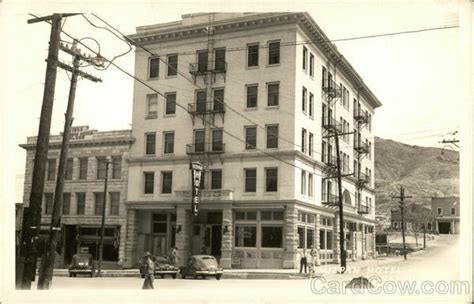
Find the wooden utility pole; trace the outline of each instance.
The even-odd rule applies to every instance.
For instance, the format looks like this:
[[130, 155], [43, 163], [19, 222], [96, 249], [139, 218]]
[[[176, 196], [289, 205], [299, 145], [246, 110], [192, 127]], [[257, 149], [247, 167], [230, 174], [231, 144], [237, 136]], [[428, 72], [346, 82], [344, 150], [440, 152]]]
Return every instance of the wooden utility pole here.
[[103, 202], [102, 211], [101, 230], [99, 248], [99, 258], [98, 271], [97, 275], [100, 277], [102, 274], [102, 270], [103, 250], [103, 242], [105, 226], [106, 201], [107, 196], [108, 176], [108, 170], [110, 162], [107, 158], [106, 163], [106, 169], [105, 176], [104, 191]]
[[403, 252], [404, 257], [405, 261], [407, 259], [406, 252], [405, 231], [404, 214], [404, 199], [407, 198], [411, 198], [411, 196], [405, 196], [404, 192], [405, 190], [403, 186], [401, 184], [400, 189], [400, 196], [393, 196], [392, 198], [400, 199], [399, 204], [399, 205], [401, 212], [402, 232]]
[[341, 268], [341, 272], [344, 273], [346, 269], [346, 262], [345, 239], [344, 227], [343, 212], [343, 206], [342, 187], [341, 170], [340, 157], [339, 140], [339, 136], [336, 130], [335, 137], [336, 150], [337, 172], [338, 191], [339, 199], [339, 219], [340, 241], [340, 252]]

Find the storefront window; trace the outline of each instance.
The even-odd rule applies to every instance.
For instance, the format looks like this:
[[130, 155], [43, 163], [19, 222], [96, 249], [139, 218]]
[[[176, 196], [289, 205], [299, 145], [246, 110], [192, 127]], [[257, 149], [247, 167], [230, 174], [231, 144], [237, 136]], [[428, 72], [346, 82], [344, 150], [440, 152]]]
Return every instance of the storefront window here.
[[314, 236], [314, 230], [309, 228], [307, 228], [306, 233], [306, 238], [307, 248], [311, 248], [313, 246]]
[[283, 227], [279, 226], [262, 226], [261, 228], [262, 234], [261, 232], [262, 238], [262, 247], [267, 248], [281, 248], [282, 246], [283, 232]]
[[298, 229], [299, 243], [298, 248], [305, 248], [305, 228], [303, 227], [298, 227]]
[[235, 246], [238, 247], [256, 247], [256, 226], [236, 226], [235, 229]]
[[326, 231], [324, 229], [320, 229], [320, 249], [325, 250], [326, 248]]

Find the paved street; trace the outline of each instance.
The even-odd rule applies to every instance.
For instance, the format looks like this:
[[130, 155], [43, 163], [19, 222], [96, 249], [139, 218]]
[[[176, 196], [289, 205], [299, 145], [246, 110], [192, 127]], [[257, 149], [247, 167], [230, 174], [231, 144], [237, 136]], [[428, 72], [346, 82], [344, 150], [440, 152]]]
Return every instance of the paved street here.
[[[349, 290], [330, 290], [328, 283], [346, 282], [337, 286], [342, 287], [354, 277], [362, 275], [369, 277], [378, 276], [382, 282], [375, 281], [374, 285], [379, 288], [381, 283], [390, 280], [396, 281], [403, 280], [425, 280], [429, 279], [433, 281], [458, 279], [458, 271], [452, 262], [447, 263], [448, 259], [455, 259], [458, 250], [459, 236], [441, 236], [440, 241], [433, 244], [431, 248], [423, 252], [408, 256], [408, 261], [403, 261], [403, 257], [387, 258], [381, 258], [372, 262], [364, 261], [359, 269], [354, 268], [344, 275], [336, 274], [327, 274], [316, 281], [305, 279], [283, 280], [246, 280], [224, 279], [218, 281], [214, 279], [199, 280], [187, 279], [155, 279], [155, 290], [147, 291], [142, 291], [141, 287], [143, 280], [139, 278], [83, 278], [54, 277], [53, 290], [58, 291], [91, 289], [115, 291], [115, 293], [109, 293], [104, 299], [120, 301], [130, 297], [142, 297], [143, 301], [152, 301], [158, 299], [162, 302], [239, 303], [276, 303], [295, 302], [300, 303], [327, 300], [345, 299], [356, 300], [358, 296]], [[385, 294], [370, 295], [375, 301], [383, 296], [386, 301]], [[104, 296], [102, 293], [95, 293], [94, 297]], [[397, 292], [390, 299], [395, 301]], [[324, 292], [319, 292], [324, 288], [328, 290]], [[326, 280], [324, 285], [322, 278]]]

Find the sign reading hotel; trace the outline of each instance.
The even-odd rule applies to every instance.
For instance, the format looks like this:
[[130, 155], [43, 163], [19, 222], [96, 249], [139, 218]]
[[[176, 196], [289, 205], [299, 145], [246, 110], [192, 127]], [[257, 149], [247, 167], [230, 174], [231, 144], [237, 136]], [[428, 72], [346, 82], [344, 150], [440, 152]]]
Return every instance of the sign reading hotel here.
[[197, 162], [192, 162], [191, 164], [192, 176], [192, 211], [195, 217], [196, 216], [198, 215], [200, 199], [200, 190], [201, 178], [203, 169], [203, 165], [201, 163]]

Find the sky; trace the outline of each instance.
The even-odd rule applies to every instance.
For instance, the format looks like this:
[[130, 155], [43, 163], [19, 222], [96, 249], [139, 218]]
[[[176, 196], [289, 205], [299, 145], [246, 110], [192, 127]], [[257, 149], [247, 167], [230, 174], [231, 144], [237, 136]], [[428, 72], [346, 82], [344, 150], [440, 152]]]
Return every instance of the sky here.
[[[375, 112], [374, 135], [414, 145], [443, 147], [438, 141], [458, 137], [448, 134], [457, 130], [461, 133], [466, 125], [470, 126], [470, 101], [464, 98], [462, 87], [465, 82], [465, 61], [464, 47], [470, 43], [463, 38], [462, 6], [453, 2], [356, 2], [349, 1], [329, 3], [300, 1], [275, 3], [266, 1], [226, 3], [225, 11], [308, 11], [330, 39], [337, 39], [461, 24], [459, 28], [383, 37], [335, 42], [338, 48], [384, 105]], [[50, 27], [47, 23], [27, 24], [30, 12], [42, 16], [57, 12], [90, 12], [85, 15], [97, 25], [104, 25], [90, 14], [95, 13], [126, 34], [133, 34], [137, 26], [180, 20], [181, 14], [216, 11], [223, 11], [223, 6], [212, 2], [183, 2], [178, 5], [167, 2], [113, 2], [103, 1], [99, 3], [84, 1], [79, 5], [68, 2], [39, 4], [4, 1], [1, 5], [0, 17], [2, 89], [0, 94], [2, 138], [1, 152], [12, 160], [3, 165], [4, 187], [12, 186], [15, 191], [7, 200], [21, 201], [26, 153], [17, 145], [26, 142], [26, 137], [37, 135], [42, 98]], [[100, 131], [131, 128], [133, 80], [112, 66], [103, 72], [89, 68], [84, 70], [103, 79], [102, 84], [80, 79], [77, 88], [74, 115], [74, 125], [87, 125]], [[91, 37], [100, 42], [101, 53], [108, 58], [124, 53], [130, 48], [108, 32], [91, 26], [81, 15], [66, 19], [62, 29], [77, 38]], [[65, 72], [58, 68], [51, 134], [62, 132], [69, 87], [69, 79]], [[134, 65], [134, 49], [115, 60], [116, 64], [133, 74]], [[99, 47], [90, 39], [83, 42], [95, 50]], [[63, 62], [70, 62], [70, 57], [61, 55]], [[61, 39], [71, 41], [64, 34]]]

